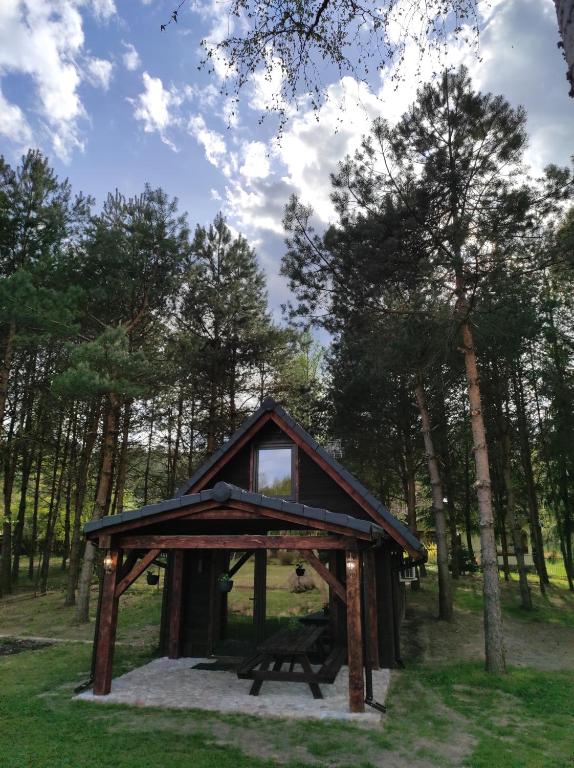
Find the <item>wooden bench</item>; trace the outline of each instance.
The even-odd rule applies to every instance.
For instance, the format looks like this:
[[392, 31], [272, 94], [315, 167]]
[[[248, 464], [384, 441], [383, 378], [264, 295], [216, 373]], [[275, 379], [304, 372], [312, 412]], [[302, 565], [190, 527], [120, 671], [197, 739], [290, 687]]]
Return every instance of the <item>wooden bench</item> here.
[[[345, 648], [334, 648], [318, 671], [313, 671], [308, 656], [315, 648], [325, 630], [325, 626], [302, 626], [296, 629], [285, 629], [278, 632], [259, 645], [255, 654], [243, 662], [237, 672], [239, 679], [250, 679], [254, 681], [249, 693], [253, 695], [258, 695], [265, 680], [307, 683], [315, 699], [324, 698], [318, 683], [333, 683], [346, 656]], [[296, 664], [302, 666], [302, 671], [293, 671]], [[282, 671], [282, 666], [289, 662], [289, 668]]]

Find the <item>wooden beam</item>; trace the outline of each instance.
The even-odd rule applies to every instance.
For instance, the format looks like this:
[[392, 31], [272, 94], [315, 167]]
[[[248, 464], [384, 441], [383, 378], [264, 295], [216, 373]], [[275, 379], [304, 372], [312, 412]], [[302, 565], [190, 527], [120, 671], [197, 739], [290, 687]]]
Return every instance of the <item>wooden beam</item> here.
[[119, 582], [116, 587], [115, 594], [118, 599], [132, 583], [150, 566], [155, 559], [161, 553], [161, 549], [152, 549], [144, 555], [140, 561], [136, 563], [133, 567]]
[[173, 555], [169, 601], [168, 636], [168, 658], [173, 659], [179, 658], [180, 654], [181, 620], [182, 608], [182, 595], [183, 573], [184, 552], [180, 550], [176, 550]]
[[368, 634], [368, 645], [370, 656], [370, 665], [371, 669], [379, 669], [378, 621], [378, 611], [374, 551], [366, 549], [363, 553], [364, 581], [365, 587], [365, 619], [366, 631]]
[[215, 520], [220, 521], [222, 520], [261, 519], [261, 515], [253, 512], [248, 512], [231, 509], [226, 509], [221, 508], [217, 509], [194, 513], [193, 509], [189, 510], [189, 514], [179, 520], [182, 520], [192, 522], [196, 520]]
[[338, 549], [355, 550], [357, 546], [356, 539], [332, 536], [311, 536], [281, 535], [271, 536], [263, 535], [131, 535], [118, 537], [118, 546], [128, 550], [135, 549], [229, 549], [238, 551], [263, 549], [322, 550], [331, 550]]
[[349, 679], [349, 708], [351, 712], [364, 712], [364, 706], [363, 646], [361, 619], [360, 566], [360, 557], [358, 552], [352, 551], [347, 551], [346, 556], [347, 623], [347, 648]]
[[312, 551], [301, 551], [300, 554], [318, 574], [332, 589], [344, 604], [347, 604], [346, 590], [344, 586], [338, 581], [336, 577], [316, 556]]
[[226, 504], [235, 509], [253, 513], [262, 518], [270, 518], [290, 522], [307, 527], [332, 533], [337, 533], [343, 535], [350, 535], [356, 538], [372, 541], [372, 537], [370, 533], [353, 530], [351, 535], [348, 528], [341, 525], [329, 523], [321, 520], [306, 518], [280, 510], [276, 510], [262, 507], [248, 503], [230, 499]]
[[98, 629], [96, 661], [95, 666], [93, 691], [94, 695], [106, 695], [111, 691], [111, 686], [118, 608], [118, 600], [115, 593], [118, 572], [121, 565], [121, 553], [116, 549], [109, 552], [109, 564], [104, 571], [102, 595], [100, 610]]
[[244, 553], [236, 563], [228, 570], [228, 574], [231, 579], [243, 566], [252, 556], [254, 551], [253, 551], [248, 551]]
[[267, 553], [267, 549], [259, 549], [255, 551], [254, 588], [253, 619], [255, 630], [256, 645], [263, 641], [265, 633], [266, 607], [266, 583]]
[[183, 505], [167, 512], [159, 512], [156, 514], [138, 518], [106, 528], [106, 534], [100, 534], [98, 530], [88, 533], [86, 538], [90, 539], [99, 538], [98, 548], [109, 548], [110, 544], [111, 535], [117, 535], [133, 529], [138, 529], [155, 524], [188, 516], [194, 512], [201, 512], [220, 507], [221, 503], [214, 501], [206, 501], [198, 504], [185, 506]]

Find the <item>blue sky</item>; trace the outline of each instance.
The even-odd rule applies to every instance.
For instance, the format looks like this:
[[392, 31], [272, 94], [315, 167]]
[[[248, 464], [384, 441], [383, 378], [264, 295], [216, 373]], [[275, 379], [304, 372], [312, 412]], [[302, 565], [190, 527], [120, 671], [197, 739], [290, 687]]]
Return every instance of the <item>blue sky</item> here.
[[[418, 52], [407, 47], [402, 83], [397, 88], [390, 71], [375, 73], [369, 87], [327, 71], [323, 79], [329, 98], [316, 116], [304, 99], [289, 120], [279, 144], [274, 136], [278, 123], [272, 114], [261, 126], [259, 119], [279, 83], [255, 77], [244, 90], [234, 118], [230, 119], [230, 101], [221, 95], [221, 69], [213, 75], [198, 70], [200, 39], [218, 40], [228, 27], [225, 0], [191, 0], [180, 12], [180, 21], [163, 34], [158, 30], [173, 5], [163, 0], [0, 0], [0, 152], [13, 164], [28, 146], [41, 147], [60, 175], [69, 177], [75, 189], [93, 194], [99, 202], [116, 187], [127, 195], [139, 193], [146, 181], [178, 197], [192, 224], [206, 224], [222, 209], [233, 227], [245, 234], [256, 249], [267, 275], [271, 302], [276, 311], [289, 294], [278, 272], [282, 250], [282, 210], [291, 192], [314, 205], [318, 218], [326, 223], [332, 215], [329, 199], [329, 175], [346, 153], [354, 149], [376, 115], [396, 120], [416, 94]], [[481, 4], [480, 60], [471, 50], [452, 41], [448, 60], [468, 64], [477, 87], [503, 94], [514, 104], [526, 106], [530, 139], [527, 160], [539, 171], [547, 162], [566, 163], [574, 150], [574, 100], [569, 99], [552, 0], [496, 0]], [[421, 63], [422, 77], [430, 77], [436, 63], [430, 58]]]

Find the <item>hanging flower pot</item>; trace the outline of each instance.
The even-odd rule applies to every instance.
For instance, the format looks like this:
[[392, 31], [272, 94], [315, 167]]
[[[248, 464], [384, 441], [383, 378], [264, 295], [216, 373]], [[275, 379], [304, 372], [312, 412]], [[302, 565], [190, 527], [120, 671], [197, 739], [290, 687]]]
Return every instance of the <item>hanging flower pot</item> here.
[[159, 581], [159, 574], [150, 572], [147, 572], [146, 577], [148, 586], [149, 585], [157, 585]]
[[233, 581], [227, 573], [219, 575], [217, 582], [217, 587], [220, 592], [224, 593], [228, 593], [232, 590], [233, 586]]
[[297, 563], [296, 568], [296, 576], [301, 577], [305, 575], [305, 570], [304, 566], [301, 563]]

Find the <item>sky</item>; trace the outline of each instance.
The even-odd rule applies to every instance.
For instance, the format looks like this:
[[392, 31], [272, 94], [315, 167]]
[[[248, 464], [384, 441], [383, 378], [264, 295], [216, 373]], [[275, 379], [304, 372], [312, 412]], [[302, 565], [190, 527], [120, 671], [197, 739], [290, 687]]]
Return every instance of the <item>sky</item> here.
[[[188, 0], [179, 13], [179, 22], [160, 33], [160, 26], [171, 14], [170, 0], [0, 0], [0, 153], [14, 166], [28, 147], [39, 147], [49, 158], [58, 175], [69, 178], [74, 189], [93, 195], [100, 206], [107, 193], [116, 189], [128, 196], [138, 194], [147, 182], [178, 198], [191, 226], [208, 224], [221, 209], [234, 229], [243, 233], [253, 246], [266, 273], [271, 306], [278, 320], [281, 306], [290, 296], [279, 271], [284, 237], [281, 221], [285, 204], [293, 192], [314, 208], [318, 220], [325, 225], [334, 218], [329, 196], [329, 176], [346, 154], [354, 150], [376, 116], [395, 122], [413, 100], [419, 80], [430, 78], [437, 65], [432, 56], [420, 62], [416, 47], [408, 45], [398, 86], [392, 69], [374, 72], [368, 85], [328, 69], [321, 76], [327, 99], [317, 113], [302, 96], [278, 139], [279, 119], [272, 112], [260, 123], [266, 106], [273, 104], [280, 75], [268, 79], [257, 73], [242, 90], [238, 105], [222, 93], [224, 68], [218, 65], [212, 74], [198, 68], [202, 38], [217, 43], [229, 28], [225, 0]], [[529, 140], [526, 160], [538, 172], [548, 163], [567, 164], [574, 151], [574, 100], [569, 98], [553, 0], [493, 0], [479, 4], [480, 35], [478, 56], [474, 48], [453, 39], [448, 49], [449, 64], [466, 63], [477, 88], [503, 94], [513, 106], [523, 105], [527, 109]]]

